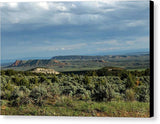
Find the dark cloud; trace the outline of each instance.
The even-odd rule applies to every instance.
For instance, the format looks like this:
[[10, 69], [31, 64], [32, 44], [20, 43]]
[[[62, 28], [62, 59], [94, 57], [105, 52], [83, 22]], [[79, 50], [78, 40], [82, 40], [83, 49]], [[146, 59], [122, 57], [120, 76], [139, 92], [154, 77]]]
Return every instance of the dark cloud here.
[[[2, 57], [9, 58], [28, 56], [28, 54], [32, 54], [34, 56], [39, 56], [40, 50], [42, 54], [47, 56], [53, 52], [53, 56], [64, 52], [69, 54], [72, 52], [79, 54], [91, 54], [97, 50], [97, 53], [101, 48], [101, 51], [110, 51], [124, 49], [146, 48], [149, 48], [149, 1], [137, 2], [120, 1], [100, 2], [50, 2], [28, 3], [3, 3], [1, 6], [1, 13], [2, 25], [1, 29], [2, 35]], [[118, 48], [117, 44], [121, 44]], [[114, 41], [113, 44], [109, 42]], [[80, 45], [79, 49], [76, 48]]]

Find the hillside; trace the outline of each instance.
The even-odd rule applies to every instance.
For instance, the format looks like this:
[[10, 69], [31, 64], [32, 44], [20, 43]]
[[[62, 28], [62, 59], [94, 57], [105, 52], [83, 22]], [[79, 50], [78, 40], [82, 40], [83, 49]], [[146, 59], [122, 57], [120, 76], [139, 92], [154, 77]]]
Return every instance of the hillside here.
[[56, 60], [50, 59], [46, 60], [26, 60], [28, 61], [24, 60], [17, 60], [12, 64], [9, 66], [7, 67], [40, 67], [43, 66], [41, 67], [46, 66], [44, 67], [51, 66], [49, 67], [56, 66], [64, 66], [68, 64], [68, 63], [61, 62]]
[[143, 55], [139, 54], [141, 55], [114, 55], [96, 56], [81, 56], [77, 55], [69, 56], [57, 56], [53, 57], [50, 59], [44, 59], [26, 60], [17, 60], [13, 63], [2, 68], [3, 69], [12, 69], [16, 70], [23, 71], [29, 70], [38, 67], [43, 67], [47, 68], [54, 69], [59, 72], [77, 71], [92, 70], [99, 69], [107, 66], [112, 67], [119, 67], [127, 69], [145, 69], [149, 68], [149, 55], [147, 54]]

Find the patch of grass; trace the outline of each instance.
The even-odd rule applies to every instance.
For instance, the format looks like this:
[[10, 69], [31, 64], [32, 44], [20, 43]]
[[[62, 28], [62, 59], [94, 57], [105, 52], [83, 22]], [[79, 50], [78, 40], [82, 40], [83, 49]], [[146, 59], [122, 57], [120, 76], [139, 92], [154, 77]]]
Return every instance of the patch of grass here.
[[64, 103], [57, 102], [56, 104], [50, 105], [52, 104], [47, 104], [42, 107], [30, 104], [28, 105], [24, 105], [17, 107], [7, 107], [4, 109], [2, 109], [2, 115], [37, 115], [56, 116], [99, 116], [118, 117], [149, 117], [149, 103], [137, 102], [128, 102], [122, 101], [118, 102], [114, 101], [108, 102], [101, 102], [85, 101], [73, 100], [72, 103], [72, 105], [68, 105]]
[[134, 69], [126, 69], [129, 71], [137, 71], [135, 70], [140, 71], [145, 71], [147, 69], [145, 68], [139, 68], [141, 69], [136, 68]]

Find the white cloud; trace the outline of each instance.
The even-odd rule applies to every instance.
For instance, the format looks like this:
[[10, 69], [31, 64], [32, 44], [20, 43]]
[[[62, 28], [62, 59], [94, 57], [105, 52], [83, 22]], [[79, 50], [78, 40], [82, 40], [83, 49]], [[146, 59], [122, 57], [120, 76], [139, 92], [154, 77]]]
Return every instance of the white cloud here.
[[126, 44], [129, 45], [135, 45], [135, 41], [126, 41]]
[[77, 43], [79, 44], [67, 45], [59, 45], [61, 46], [56, 45], [52, 45], [46, 46], [48, 45], [44, 46], [37, 46], [31, 47], [31, 50], [38, 51], [53, 51], [66, 50], [72, 50], [79, 49], [87, 45], [86, 43]]
[[74, 4], [71, 4], [72, 8], [76, 8], [78, 7]]
[[12, 3], [8, 3], [11, 8], [15, 8], [18, 7], [18, 3], [14, 3], [10, 2]]
[[149, 43], [149, 36], [147, 37], [140, 37], [135, 40], [138, 42]]
[[1, 2], [0, 4], [0, 8], [4, 7], [5, 5], [5, 4]]
[[[60, 22], [67, 22], [70, 24], [82, 24], [99, 22], [104, 21], [104, 19], [103, 15], [100, 14], [114, 11], [114, 8], [107, 8], [107, 6], [105, 6], [105, 3], [99, 2], [81, 2], [77, 4], [76, 2], [71, 3], [65, 2], [40, 2], [38, 3], [8, 3], [10, 4], [5, 3], [1, 5], [2, 11], [2, 19], [5, 18], [5, 24], [7, 23], [9, 24], [19, 23], [21, 24], [39, 22], [53, 24], [53, 25], [60, 24]], [[56, 23], [52, 22], [53, 20], [54, 17], [54, 20]], [[55, 20], [59, 20], [57, 21], [55, 21]]]
[[[123, 30], [134, 27], [141, 26], [146, 26], [146, 28], [148, 23], [146, 20], [142, 19], [134, 19], [136, 20], [130, 19], [126, 19], [126, 17], [123, 18], [124, 15], [120, 11], [124, 9], [122, 8], [127, 6], [126, 4], [122, 4], [118, 1], [105, 1], [101, 0], [103, 1], [99, 1], [77, 2], [50, 2], [28, 3], [6, 3], [1, 5], [2, 11], [1, 17], [2, 19], [2, 25], [5, 24], [5, 30], [13, 30], [12, 25], [13, 24], [23, 24], [32, 25], [31, 29], [32, 28], [36, 28], [41, 27], [48, 25], [62, 25], [66, 24], [75, 25], [91, 25], [96, 26], [97, 30], [107, 30], [114, 29]], [[137, 8], [135, 7], [136, 8], [132, 8], [132, 11], [135, 12]], [[129, 7], [125, 12], [131, 9]], [[136, 4], [136, 6], [140, 6], [138, 5]]]
[[104, 51], [102, 52], [107, 51], [105, 52], [109, 51], [114, 50], [126, 49], [128, 47], [110, 47], [108, 48], [97, 48], [97, 51]]
[[57, 9], [58, 10], [63, 11], [67, 11], [68, 9], [64, 6], [60, 5], [56, 7]]
[[46, 10], [49, 10], [49, 7], [47, 2], [40, 2], [38, 3], [37, 4], [37, 5]]
[[[149, 48], [149, 37], [147, 36], [143, 36], [145, 37], [135, 37], [131, 40], [112, 40], [99, 42], [95, 42], [92, 44], [99, 45], [104, 45], [99, 48], [97, 48], [97, 51], [107, 51], [105, 52], [115, 50], [120, 50], [124, 49], [122, 50], [134, 49], [138, 49]], [[99, 47], [98, 45], [97, 47]], [[110, 46], [107, 46], [108, 45]]]
[[125, 23], [126, 21], [126, 26], [129, 27], [133, 27], [142, 26], [146, 25], [147, 21], [145, 20], [126, 20]]
[[[135, 47], [139, 48], [144, 47], [149, 48], [149, 37], [138, 37], [133, 40], [125, 41], [124, 44], [125, 45], [133, 47]], [[139, 44], [139, 46], [136, 45]]]
[[120, 43], [116, 40], [109, 40], [105, 41], [95, 42], [93, 42], [93, 44], [98, 45], [108, 44], [109, 45], [120, 45]]

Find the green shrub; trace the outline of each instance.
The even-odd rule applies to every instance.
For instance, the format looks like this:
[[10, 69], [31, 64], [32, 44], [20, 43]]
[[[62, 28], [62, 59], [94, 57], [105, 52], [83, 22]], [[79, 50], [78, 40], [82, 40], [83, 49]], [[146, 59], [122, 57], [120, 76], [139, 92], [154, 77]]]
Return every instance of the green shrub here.
[[136, 99], [141, 102], [149, 102], [150, 98], [149, 95], [150, 97], [149, 88], [143, 85], [142, 85], [138, 87], [137, 86], [136, 93]]
[[80, 94], [85, 94], [86, 90], [86, 89], [79, 87], [76, 91], [75, 95], [76, 93], [77, 95]]
[[51, 80], [52, 82], [53, 83], [58, 82], [58, 77], [55, 75], [54, 75]]
[[10, 80], [7, 84], [6, 82], [5, 88], [6, 90], [13, 91], [14, 90], [14, 86], [10, 83], [12, 82]]
[[9, 99], [14, 100], [18, 98], [18, 97], [23, 96], [24, 92], [23, 94], [23, 91], [20, 91], [19, 88], [15, 87], [14, 91], [11, 93], [11, 98]]
[[27, 96], [22, 96], [24, 97], [20, 97], [20, 105], [24, 104], [23, 105], [31, 104], [32, 102], [31, 103], [32, 100]]
[[134, 90], [130, 89], [127, 89], [125, 94], [126, 96], [126, 100], [129, 101], [134, 101], [135, 99], [135, 94]]
[[20, 88], [15, 88], [11, 95], [10, 100], [10, 105], [14, 107], [15, 106], [19, 106], [24, 104], [28, 104], [32, 102], [31, 101], [28, 95], [30, 91], [29, 92], [29, 88], [28, 90], [25, 86], [21, 86]]
[[17, 72], [11, 69], [9, 69], [5, 71], [5, 75], [8, 75], [9, 76], [17, 74]]
[[0, 76], [1, 78], [0, 77], [1, 81], [1, 86], [7, 84], [7, 80], [6, 80], [5, 76]]
[[38, 78], [36, 77], [32, 78], [29, 80], [30, 85], [31, 84], [38, 84]]
[[111, 101], [112, 99], [113, 97], [114, 99], [114, 91], [110, 84], [106, 83], [106, 85], [98, 84], [97, 85], [95, 89], [92, 94], [92, 99], [96, 101]]
[[53, 82], [49, 79], [47, 79], [43, 82], [47, 84], [47, 85], [51, 85], [52, 83]]
[[20, 80], [19, 85], [20, 86], [24, 86], [29, 87], [29, 81], [26, 79], [24, 78]]
[[30, 98], [26, 96], [21, 96], [23, 97], [19, 97], [15, 99], [10, 101], [10, 105], [14, 107], [17, 107], [23, 105], [31, 104], [31, 99]]
[[125, 97], [125, 94], [115, 93], [114, 101], [123, 101]]
[[4, 76], [5, 75], [5, 71], [4, 70], [0, 70], [0, 75]]
[[70, 82], [69, 81], [65, 81], [61, 84], [61, 88], [62, 92], [61, 94], [65, 95], [69, 95], [72, 91], [73, 94], [75, 94], [77, 87]]
[[135, 81], [136, 83], [135, 78], [130, 72], [127, 78], [126, 87], [127, 88], [129, 89], [134, 87], [135, 85]]
[[12, 78], [12, 82], [16, 84], [18, 87], [19, 85], [19, 81], [20, 83], [21, 78], [17, 76], [16, 76]]
[[[0, 95], [2, 99], [11, 101], [13, 106], [16, 105], [29, 104], [30, 102], [34, 103], [38, 105], [43, 105], [45, 102], [46, 98], [50, 99], [50, 98], [55, 100], [57, 98], [61, 96], [71, 97], [77, 100], [84, 100], [86, 101], [92, 99], [90, 100], [97, 101], [109, 101], [114, 100], [118, 101], [123, 100], [131, 101], [136, 100], [142, 102], [148, 102], [149, 100], [149, 94], [150, 77], [148, 76], [136, 77], [135, 79], [135, 73], [139, 74], [139, 72], [130, 73], [126, 79], [126, 75], [120, 75], [125, 79], [121, 80], [119, 76], [90, 76], [74, 74], [65, 75], [67, 74], [59, 75], [51, 75], [37, 74], [30, 76], [28, 72], [27, 74], [28, 76], [21, 72], [16, 75], [8, 76], [5, 75], [1, 76], [1, 91], [2, 91]], [[135, 85], [136, 81], [137, 78], [141, 83], [141, 85]], [[125, 72], [125, 74], [127, 73], [129, 72]], [[28, 99], [27, 101], [24, 99]]]
[[23, 91], [25, 95], [29, 95], [30, 94], [30, 90], [25, 86], [21, 86], [19, 89], [19, 91]]
[[43, 76], [43, 74], [40, 78], [39, 82], [42, 83], [47, 80], [46, 76]]
[[85, 76], [84, 79], [84, 84], [90, 84], [91, 82], [90, 78], [87, 76]]
[[83, 100], [90, 100], [90, 95], [91, 97], [90, 91], [85, 89], [81, 87], [79, 88], [77, 88], [75, 95], [78, 99]]
[[69, 94], [74, 92], [74, 87], [70, 86], [63, 86], [62, 94], [65, 95], [69, 95]]
[[13, 107], [20, 106], [20, 98], [19, 97], [15, 99], [10, 101], [9, 104]]
[[51, 91], [52, 96], [56, 96], [61, 94], [60, 87], [59, 89], [59, 84], [58, 83], [54, 83], [54, 85], [49, 88], [50, 93]]
[[34, 101], [36, 105], [42, 106], [44, 103], [44, 99], [48, 98], [47, 97], [47, 91], [45, 87], [39, 86], [37, 87], [36, 87], [31, 91], [30, 96]]
[[59, 97], [56, 99], [56, 104], [54, 105], [59, 106], [68, 106], [73, 107], [74, 106], [72, 98], [68, 96], [63, 96], [63, 95]]
[[4, 90], [0, 92], [1, 99], [3, 99], [10, 100], [11, 96], [11, 91], [7, 90]]

